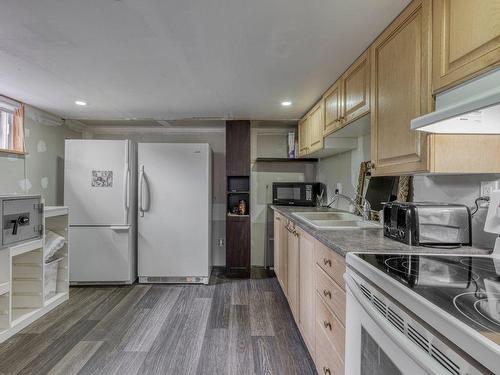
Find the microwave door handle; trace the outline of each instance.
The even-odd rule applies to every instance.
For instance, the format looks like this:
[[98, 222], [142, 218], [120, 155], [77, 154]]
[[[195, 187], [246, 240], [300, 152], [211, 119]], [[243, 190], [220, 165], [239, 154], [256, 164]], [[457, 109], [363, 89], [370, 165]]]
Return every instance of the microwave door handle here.
[[[383, 331], [394, 344], [400, 348], [421, 367], [426, 370], [429, 374], [437, 374], [442, 373], [443, 368], [433, 360], [430, 362], [428, 353], [415, 344], [407, 337], [393, 326], [389, 322], [367, 299], [361, 292], [354, 278], [345, 272], [344, 277], [346, 284], [346, 290], [361, 306], [364, 311], [368, 314], [370, 319]], [[357, 308], [356, 306], [351, 304], [352, 307]], [[350, 313], [347, 310], [347, 315]]]

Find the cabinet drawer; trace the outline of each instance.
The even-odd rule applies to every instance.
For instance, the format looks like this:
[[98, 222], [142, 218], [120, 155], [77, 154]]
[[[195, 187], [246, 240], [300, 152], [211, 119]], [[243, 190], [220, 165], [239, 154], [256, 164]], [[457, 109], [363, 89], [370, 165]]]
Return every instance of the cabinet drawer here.
[[320, 296], [316, 293], [316, 314], [317, 330], [323, 330], [337, 354], [343, 359], [345, 355], [345, 329], [344, 327], [333, 313], [329, 309]]
[[337, 254], [332, 250], [328, 248], [324, 245], [316, 241], [315, 251], [316, 263], [339, 285], [345, 290], [345, 283], [343, 277], [346, 270], [345, 261], [343, 257]]
[[316, 267], [316, 287], [317, 291], [323, 300], [327, 305], [334, 313], [343, 325], [345, 326], [345, 314], [346, 296], [344, 291], [319, 267]]
[[319, 375], [344, 375], [344, 361], [340, 358], [331, 345], [325, 333], [321, 327], [317, 327], [316, 332], [316, 367]]

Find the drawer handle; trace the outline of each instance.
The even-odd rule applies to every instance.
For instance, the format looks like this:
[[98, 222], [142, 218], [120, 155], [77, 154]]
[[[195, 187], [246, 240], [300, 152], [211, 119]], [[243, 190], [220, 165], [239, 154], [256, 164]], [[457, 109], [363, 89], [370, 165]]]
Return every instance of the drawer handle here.
[[324, 296], [329, 298], [330, 300], [332, 297], [331, 292], [325, 289], [323, 292]]
[[324, 258], [323, 261], [324, 265], [327, 265], [331, 267], [332, 265], [332, 263], [330, 259]]
[[332, 326], [331, 323], [325, 320], [324, 323], [324, 327], [330, 330], [330, 331], [332, 330]]
[[324, 365], [323, 370], [324, 374], [326, 375], [328, 375], [326, 374], [331, 375], [331, 373], [330, 369], [325, 366]]

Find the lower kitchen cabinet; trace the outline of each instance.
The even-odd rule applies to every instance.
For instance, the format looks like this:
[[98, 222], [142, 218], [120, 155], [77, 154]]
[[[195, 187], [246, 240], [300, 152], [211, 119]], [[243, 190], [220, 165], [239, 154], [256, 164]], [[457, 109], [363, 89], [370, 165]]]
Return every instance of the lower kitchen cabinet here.
[[315, 316], [314, 289], [314, 247], [315, 239], [300, 229], [297, 230], [299, 241], [299, 319], [298, 323], [301, 333], [313, 359], [314, 359], [315, 346], [314, 342]]
[[287, 275], [287, 294], [289, 305], [296, 322], [298, 323], [299, 311], [299, 238], [295, 228], [289, 230], [288, 234]]
[[285, 295], [287, 295], [287, 273], [288, 251], [288, 245], [287, 247], [288, 239], [288, 233], [286, 227], [286, 218], [278, 214], [275, 214], [274, 221], [274, 271], [276, 275], [278, 281]]
[[319, 373], [326, 375], [337, 375], [344, 374], [345, 331], [345, 313], [346, 297], [343, 276], [345, 269], [345, 262], [344, 258], [328, 248], [282, 215], [276, 212], [274, 217], [275, 233], [275, 270], [279, 283], [285, 294], [296, 323], [309, 352], [315, 363]]

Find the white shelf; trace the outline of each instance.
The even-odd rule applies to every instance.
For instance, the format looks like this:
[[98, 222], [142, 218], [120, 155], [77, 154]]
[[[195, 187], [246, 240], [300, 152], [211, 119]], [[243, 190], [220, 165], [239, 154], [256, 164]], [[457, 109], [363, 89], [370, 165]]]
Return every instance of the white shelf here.
[[62, 293], [57, 293], [53, 296], [45, 301], [44, 306], [46, 307], [58, 302], [62, 300], [64, 300], [68, 299], [69, 295], [69, 293], [67, 292], [60, 292]]
[[44, 210], [44, 214], [45, 218], [67, 215], [69, 214], [69, 208], [65, 206], [45, 206]]
[[32, 251], [40, 249], [40, 251], [43, 247], [43, 239], [39, 239], [39, 240], [30, 241], [19, 245], [12, 246], [11, 249], [11, 255], [12, 257], [26, 253]]
[[0, 296], [9, 292], [10, 292], [10, 282], [3, 282], [5, 283], [0, 283]]

